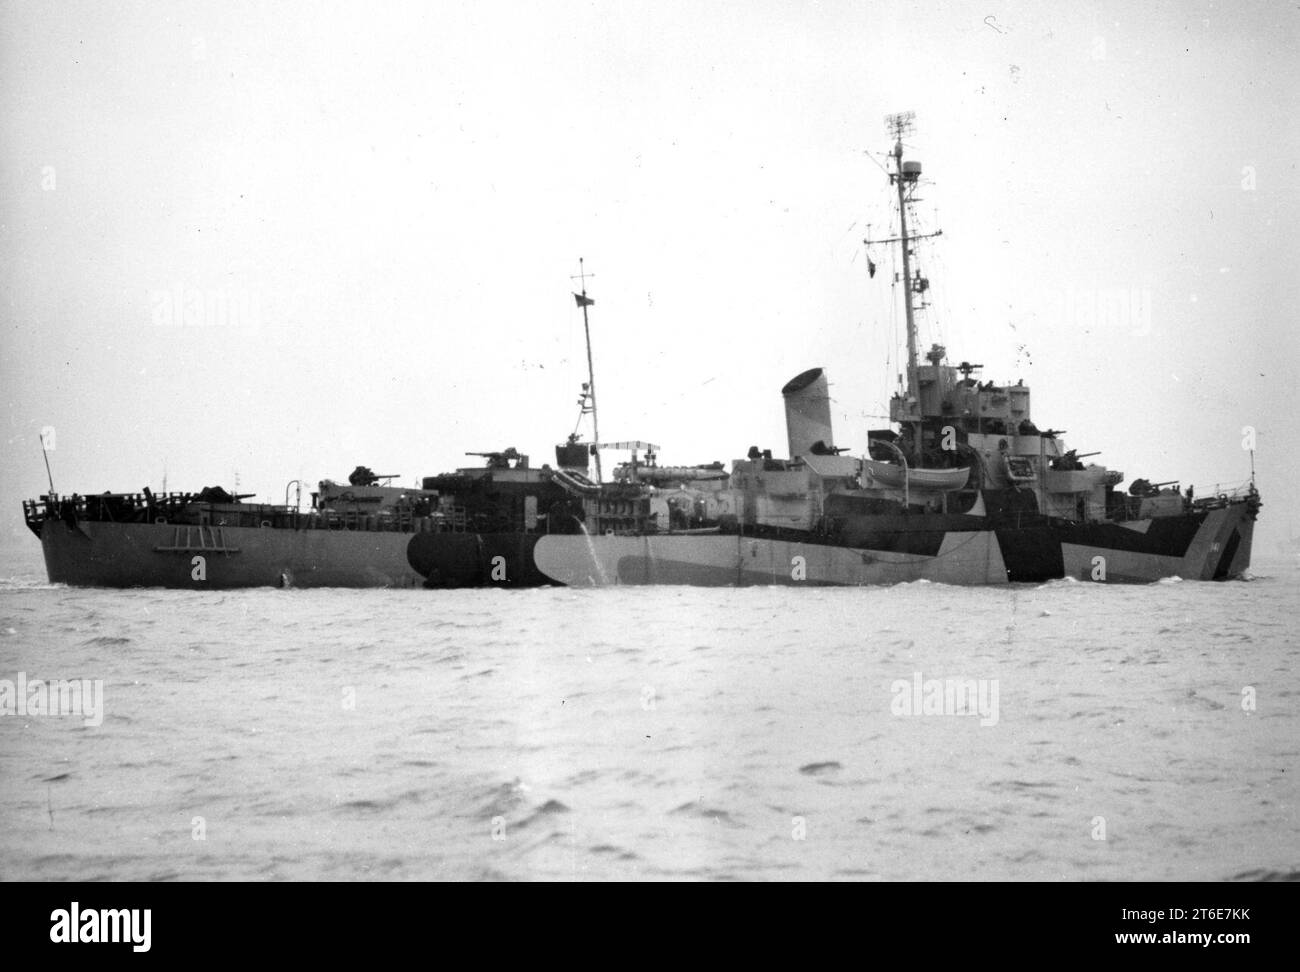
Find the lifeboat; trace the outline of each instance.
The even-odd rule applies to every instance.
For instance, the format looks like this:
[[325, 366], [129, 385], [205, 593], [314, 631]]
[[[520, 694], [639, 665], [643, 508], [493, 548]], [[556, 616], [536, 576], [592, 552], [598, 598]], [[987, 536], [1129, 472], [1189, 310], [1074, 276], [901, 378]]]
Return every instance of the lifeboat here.
[[965, 486], [969, 478], [970, 470], [966, 467], [951, 469], [905, 468], [898, 464], [868, 459], [863, 459], [863, 478], [880, 485], [903, 489], [905, 482], [910, 488], [943, 491], [955, 491]]

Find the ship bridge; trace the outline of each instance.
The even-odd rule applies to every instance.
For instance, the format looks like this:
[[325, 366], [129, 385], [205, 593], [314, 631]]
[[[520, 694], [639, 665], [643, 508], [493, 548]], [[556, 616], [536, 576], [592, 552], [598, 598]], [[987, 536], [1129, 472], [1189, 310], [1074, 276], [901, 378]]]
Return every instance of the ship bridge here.
[[919, 395], [897, 393], [891, 398], [890, 419], [903, 424], [950, 425], [966, 433], [1014, 434], [1036, 434], [1032, 421], [1029, 387], [1021, 379], [1014, 385], [1000, 385], [992, 381], [982, 382], [974, 376], [983, 366], [964, 361], [955, 366], [944, 363], [946, 350], [936, 343], [926, 355], [929, 364], [916, 367]]

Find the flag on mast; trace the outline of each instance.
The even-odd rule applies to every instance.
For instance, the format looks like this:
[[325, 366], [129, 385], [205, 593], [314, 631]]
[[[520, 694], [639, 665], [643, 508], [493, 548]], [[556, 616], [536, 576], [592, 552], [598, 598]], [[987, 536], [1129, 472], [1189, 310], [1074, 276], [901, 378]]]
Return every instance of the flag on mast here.
[[594, 299], [588, 297], [584, 294], [579, 294], [575, 293], [574, 296], [578, 307], [590, 306], [595, 304]]

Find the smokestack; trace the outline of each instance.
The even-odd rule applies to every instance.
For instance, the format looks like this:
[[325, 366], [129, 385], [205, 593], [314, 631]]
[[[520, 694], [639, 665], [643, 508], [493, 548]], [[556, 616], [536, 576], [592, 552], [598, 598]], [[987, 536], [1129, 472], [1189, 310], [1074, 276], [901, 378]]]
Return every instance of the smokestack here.
[[829, 448], [834, 446], [832, 432], [828, 385], [823, 369], [814, 368], [797, 375], [781, 389], [785, 402], [789, 455], [791, 459], [810, 454], [814, 443], [819, 441]]

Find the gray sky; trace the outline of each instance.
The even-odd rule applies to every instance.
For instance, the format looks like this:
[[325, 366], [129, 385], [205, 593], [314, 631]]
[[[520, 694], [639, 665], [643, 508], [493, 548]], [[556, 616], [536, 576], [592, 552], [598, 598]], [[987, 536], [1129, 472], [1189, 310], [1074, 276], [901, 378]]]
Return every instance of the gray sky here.
[[921, 338], [987, 367], [982, 377], [1030, 384], [1035, 421], [1128, 475], [1209, 486], [1249, 475], [1241, 428], [1257, 428], [1262, 544], [1300, 528], [1285, 495], [1300, 466], [1293, 405], [1297, 382], [1297, 63], [1300, 11], [1288, 4], [775, 3], [480, 3], [0, 4], [0, 231], [5, 299], [0, 366], [6, 424], [0, 478], [0, 538], [19, 543], [20, 499], [46, 490], [38, 430], [55, 429], [54, 484], [63, 493], [153, 488], [194, 489], [214, 482], [281, 498], [287, 479], [344, 478], [359, 462], [410, 481], [463, 464], [462, 452], [516, 446], [542, 464], [572, 428], [586, 359], [569, 277], [586, 257], [603, 436], [660, 442], [663, 462], [731, 461], [753, 444], [785, 451], [780, 385], [805, 367], [826, 366], [836, 401], [837, 440], [858, 450], [886, 407], [896, 371], [888, 258], [868, 281], [861, 238], [887, 231], [889, 186], [867, 153], [886, 151], [885, 113], [916, 111], [910, 155], [925, 164], [924, 225], [945, 230], [925, 264], [936, 297]]

